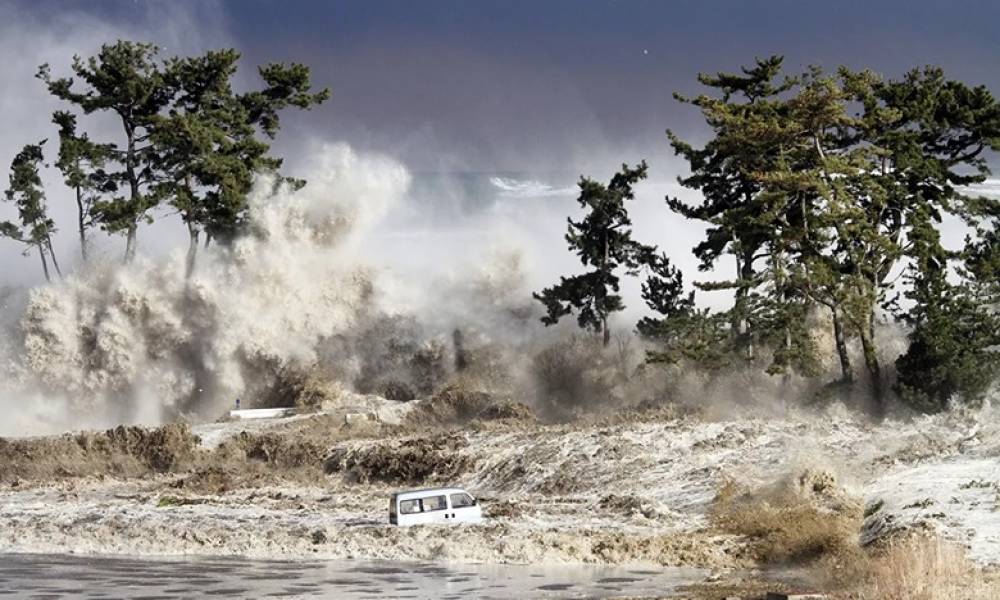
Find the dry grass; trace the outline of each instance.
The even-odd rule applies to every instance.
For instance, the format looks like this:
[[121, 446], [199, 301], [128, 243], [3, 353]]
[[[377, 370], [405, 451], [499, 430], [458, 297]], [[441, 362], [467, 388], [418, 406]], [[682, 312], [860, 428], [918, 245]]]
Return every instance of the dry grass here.
[[198, 440], [186, 424], [173, 424], [149, 429], [139, 427], [121, 426], [102, 432], [84, 432], [44, 438], [0, 439], [0, 482], [40, 481], [92, 476], [143, 477], [151, 474], [177, 472], [187, 468], [196, 457]]
[[[720, 487], [709, 513], [710, 522], [718, 531], [746, 537], [755, 560], [761, 565], [797, 565], [805, 567], [802, 576], [816, 588], [843, 600], [1000, 600], [1000, 572], [986, 572], [967, 557], [963, 546], [926, 535], [913, 535], [890, 540], [866, 551], [858, 546], [858, 532], [863, 516], [860, 506], [843, 493], [831, 476], [820, 471], [806, 471], [795, 477], [787, 478], [773, 485], [751, 490], [728, 480]], [[718, 592], [714, 587], [705, 592]], [[749, 586], [743, 593], [751, 593]]]
[[992, 600], [1000, 598], [1000, 578], [995, 574], [986, 573], [968, 558], [964, 549], [957, 544], [926, 536], [916, 536], [888, 544], [869, 560], [866, 570], [867, 575], [861, 588], [848, 597], [859, 600]]
[[129, 427], [122, 426], [102, 432], [87, 432], [40, 438], [0, 439], [0, 485], [29, 486], [94, 477], [137, 478], [153, 480], [164, 474], [172, 487], [215, 493], [245, 487], [256, 487], [267, 482], [292, 481], [315, 482], [322, 479], [324, 463], [329, 447], [339, 441], [352, 438], [356, 432], [342, 427], [344, 422], [322, 414], [272, 431], [253, 433], [242, 431], [212, 449], [200, 447], [198, 439], [186, 424], [173, 424], [155, 428]]
[[349, 481], [359, 483], [379, 482], [415, 485], [431, 482], [444, 482], [456, 479], [474, 466], [474, 459], [458, 452], [468, 444], [462, 436], [444, 434], [428, 437], [420, 437], [391, 441], [358, 448], [336, 448], [325, 461], [326, 474], [340, 473]]
[[433, 396], [419, 403], [407, 414], [399, 426], [390, 428], [391, 433], [402, 434], [440, 430], [450, 430], [478, 423], [497, 422], [515, 426], [531, 425], [537, 422], [534, 414], [528, 406], [505, 398], [498, 398], [491, 394], [462, 383], [453, 383], [446, 386]]

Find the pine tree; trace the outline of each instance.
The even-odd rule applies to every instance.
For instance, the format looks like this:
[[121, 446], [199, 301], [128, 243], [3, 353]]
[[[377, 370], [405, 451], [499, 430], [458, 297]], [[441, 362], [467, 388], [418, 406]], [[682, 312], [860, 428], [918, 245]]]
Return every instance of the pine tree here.
[[150, 140], [152, 119], [170, 103], [171, 94], [157, 60], [158, 48], [151, 44], [119, 41], [113, 44], [104, 44], [97, 55], [86, 60], [74, 56], [72, 71], [84, 83], [84, 89], [78, 92], [73, 78], [52, 79], [48, 64], [41, 65], [38, 75], [54, 96], [78, 106], [87, 114], [98, 112], [113, 114], [121, 124], [124, 144], [107, 144], [103, 146], [113, 152], [118, 169], [108, 174], [118, 185], [118, 190], [126, 193], [95, 201], [91, 210], [95, 222], [108, 232], [126, 234], [125, 261], [135, 258], [138, 224], [153, 221], [149, 214], [161, 201], [153, 186], [161, 177], [161, 159]]
[[[258, 137], [259, 132], [271, 140], [280, 128], [279, 112], [289, 106], [307, 109], [329, 99], [329, 89], [311, 94], [308, 68], [302, 65], [270, 65], [259, 70], [265, 85], [264, 90], [238, 94], [233, 91], [232, 80], [236, 72], [239, 53], [232, 49], [208, 52], [202, 56], [170, 59], [166, 66], [168, 85], [174, 90], [175, 98], [168, 113], [155, 119], [153, 140], [164, 158], [165, 176], [159, 188], [181, 215], [189, 232], [188, 274], [193, 267], [200, 235], [204, 233], [206, 238], [231, 239], [244, 222], [248, 194], [256, 174], [262, 172], [278, 173], [282, 159], [268, 155], [270, 144]], [[304, 185], [303, 181], [284, 178], [278, 178], [296, 187]]]
[[[945, 211], [972, 218], [972, 208], [958, 187], [982, 180], [988, 171], [980, 155], [997, 135], [996, 104], [984, 90], [945, 80], [938, 69], [911, 72], [902, 82], [884, 81], [870, 73], [854, 73], [842, 68], [837, 77], [827, 77], [814, 68], [787, 102], [788, 138], [781, 144], [786, 153], [777, 170], [763, 178], [768, 190], [786, 198], [788, 219], [777, 222], [799, 232], [788, 246], [797, 265], [792, 284], [807, 297], [831, 310], [844, 381], [853, 381], [845, 339], [848, 330], [859, 338], [874, 392], [876, 413], [883, 410], [883, 372], [875, 336], [875, 319], [893, 287], [889, 274], [907, 255], [917, 263], [928, 254], [943, 253], [936, 227]], [[912, 296], [921, 302], [930, 302], [929, 292], [946, 290], [914, 276], [911, 285], [925, 285], [924, 292]], [[849, 107], [856, 101], [864, 108], [857, 116], [849, 116]]]
[[[122, 125], [122, 143], [92, 143], [85, 134], [77, 136], [75, 120], [65, 113], [57, 113], [67, 156], [59, 162], [69, 185], [78, 192], [81, 232], [93, 222], [109, 232], [126, 234], [126, 262], [135, 256], [138, 224], [152, 221], [151, 211], [166, 200], [179, 212], [190, 233], [189, 271], [193, 264], [200, 234], [205, 233], [207, 238], [232, 239], [245, 219], [247, 195], [257, 172], [279, 170], [283, 160], [269, 155], [270, 143], [280, 128], [280, 112], [289, 107], [307, 109], [330, 98], [329, 90], [312, 92], [308, 67], [300, 64], [269, 64], [259, 68], [263, 88], [243, 93], [234, 92], [232, 84], [240, 54], [233, 50], [210, 51], [200, 56], [159, 60], [159, 48], [150, 44], [122, 41], [103, 46], [97, 56], [85, 60], [75, 56], [71, 70], [84, 85], [81, 91], [72, 78], [52, 78], [48, 64], [40, 67], [38, 75], [52, 94], [81, 108], [85, 114], [105, 112], [115, 115]], [[278, 176], [279, 180], [300, 188], [304, 182]]]
[[[882, 221], [885, 195], [871, 174], [877, 165], [878, 154], [858, 137], [859, 119], [849, 116], [847, 109], [851, 96], [836, 77], [827, 76], [814, 67], [802, 79], [784, 105], [781, 143], [782, 155], [772, 171], [759, 175], [776, 214], [775, 233], [769, 243], [774, 283], [782, 290], [771, 302], [785, 318], [788, 342], [777, 347], [778, 363], [805, 360], [804, 366], [815, 364], [810, 334], [800, 327], [814, 305], [828, 309], [833, 323], [835, 348], [840, 362], [842, 382], [853, 384], [854, 376], [847, 344], [849, 334], [865, 336], [874, 313], [872, 307], [879, 290], [865, 274], [875, 269], [871, 263], [901, 253], [897, 243], [885, 233]], [[881, 377], [877, 370], [873, 374], [873, 386], [878, 397]]]
[[735, 337], [751, 356], [754, 341], [763, 342], [773, 351], [770, 372], [784, 372], [789, 368], [808, 374], [816, 369], [814, 342], [804, 324], [816, 305], [830, 309], [843, 381], [851, 383], [854, 377], [846, 340], [851, 336], [859, 338], [875, 396], [875, 412], [882, 412], [884, 379], [874, 325], [894, 286], [889, 276], [906, 256], [915, 260], [917, 250], [910, 237], [920, 214], [933, 229], [946, 212], [975, 221], [974, 204], [959, 191], [963, 186], [982, 181], [988, 172], [982, 153], [1000, 140], [997, 104], [986, 90], [947, 80], [939, 69], [914, 70], [898, 81], [885, 81], [871, 73], [842, 70], [834, 78], [816, 69], [777, 84], [781, 60], [775, 57], [737, 75], [702, 76], [699, 80], [721, 91], [721, 98], [703, 96], [688, 101], [700, 107], [715, 136], [700, 150], [671, 137], [676, 151], [687, 158], [693, 174], [680, 183], [703, 192], [704, 203], [693, 207], [668, 199], [675, 212], [709, 223], [706, 239], [694, 250], [707, 270], [725, 253], [737, 257], [737, 280], [697, 284], [704, 289], [735, 289], [735, 302], [731, 312]]
[[[863, 107], [857, 134], [859, 142], [878, 154], [877, 166], [869, 171], [867, 188], [878, 193], [870, 196], [875, 201], [864, 204], [872, 223], [877, 222], [882, 242], [866, 246], [857, 274], [874, 291], [860, 312], [867, 313], [858, 328], [867, 368], [877, 382], [882, 377], [874, 333], [875, 316], [878, 304], [884, 301], [892, 285], [890, 275], [904, 257], [919, 263], [925, 256], [942, 252], [939, 238], [916, 231], [918, 227], [937, 230], [944, 214], [951, 214], [975, 221], [975, 203], [961, 192], [962, 187], [981, 182], [990, 174], [984, 152], [1000, 147], [1000, 106], [984, 86], [971, 87], [961, 82], [946, 79], [942, 70], [935, 67], [913, 70], [900, 80], [882, 80], [868, 73], [841, 72], [846, 87]], [[927, 293], [946, 293], [946, 287], [928, 284], [924, 293], [915, 293], [914, 298], [922, 302], [933, 302]], [[876, 393], [881, 392], [881, 384], [876, 383]], [[914, 285], [923, 280], [915, 277]]]
[[42, 149], [43, 141], [38, 144], [30, 144], [23, 147], [13, 160], [10, 169], [9, 186], [5, 193], [5, 198], [17, 207], [20, 225], [8, 221], [0, 222], [0, 235], [16, 240], [28, 245], [25, 255], [33, 248], [37, 249], [46, 281], [52, 281], [48, 265], [49, 258], [60, 277], [61, 273], [52, 247], [51, 235], [57, 231], [53, 221], [48, 215], [38, 167], [44, 159]]
[[109, 144], [96, 144], [90, 141], [86, 133], [78, 136], [76, 117], [69, 112], [58, 111], [53, 114], [53, 121], [59, 128], [59, 149], [58, 160], [55, 164], [63, 174], [66, 185], [74, 191], [77, 208], [77, 226], [82, 260], [86, 262], [88, 258], [88, 247], [87, 230], [94, 225], [94, 205], [104, 194], [113, 194], [117, 189], [116, 183], [106, 171], [104, 166], [114, 157], [115, 147]]
[[717, 96], [703, 95], [692, 98], [675, 95], [676, 99], [699, 108], [713, 133], [712, 139], [701, 148], [695, 147], [668, 130], [667, 134], [676, 153], [687, 160], [692, 174], [678, 179], [682, 186], [702, 192], [703, 201], [693, 207], [675, 198], [666, 198], [670, 208], [688, 219], [703, 221], [708, 225], [705, 238], [694, 250], [703, 270], [712, 270], [725, 254], [735, 258], [735, 279], [697, 284], [700, 288], [708, 290], [732, 289], [734, 293], [734, 305], [728, 313], [734, 347], [739, 348], [748, 360], [754, 357], [759, 304], [752, 296], [761, 282], [758, 269], [760, 261], [767, 257], [767, 245], [773, 233], [772, 213], [761, 195], [762, 187], [758, 174], [772, 170], [782, 151], [771, 134], [781, 109], [780, 96], [796, 84], [796, 78], [779, 79], [784, 58], [773, 56], [742, 69], [742, 74], [719, 73], [715, 75], [698, 75], [699, 82], [717, 92]]
[[642, 285], [642, 296], [648, 307], [656, 313], [657, 317], [644, 317], [637, 323], [637, 330], [640, 336], [654, 343], [654, 348], [647, 351], [647, 362], [673, 364], [685, 361], [710, 370], [729, 366], [733, 351], [727, 315], [697, 308], [693, 291], [685, 292], [682, 275], [665, 254], [650, 253], [646, 264], [649, 274]]
[[947, 281], [949, 254], [941, 248], [938, 232], [931, 223], [930, 211], [924, 210], [914, 215], [914, 225], [911, 232], [915, 261], [907, 270], [912, 286], [908, 295], [914, 306], [903, 316], [910, 328], [908, 349], [896, 362], [898, 377], [897, 390], [903, 400], [920, 411], [937, 412], [946, 409], [950, 402], [960, 400], [971, 405], [980, 402], [997, 379], [1000, 368], [1000, 320], [994, 294], [998, 283], [997, 268], [999, 253], [994, 239], [986, 239], [978, 244], [971, 244], [967, 248], [963, 281], [954, 284]]
[[654, 249], [632, 240], [631, 223], [625, 202], [634, 199], [633, 185], [647, 176], [647, 164], [643, 161], [635, 169], [623, 164], [622, 170], [614, 175], [607, 186], [585, 177], [580, 179], [578, 203], [589, 212], [578, 222], [568, 218], [568, 231], [565, 237], [570, 250], [575, 252], [583, 265], [592, 269], [584, 274], [560, 278], [560, 283], [532, 295], [546, 306], [547, 313], [541, 320], [546, 325], [554, 325], [563, 317], [576, 311], [579, 326], [602, 334], [605, 348], [610, 342], [609, 316], [625, 307], [619, 292], [620, 280], [617, 271], [622, 270], [633, 275], [648, 260]]

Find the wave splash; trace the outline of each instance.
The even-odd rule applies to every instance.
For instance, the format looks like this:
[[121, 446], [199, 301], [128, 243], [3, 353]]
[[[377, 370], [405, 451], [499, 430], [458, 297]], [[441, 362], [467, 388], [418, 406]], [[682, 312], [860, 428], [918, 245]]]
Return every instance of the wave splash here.
[[377, 303], [371, 269], [365, 265], [360, 247], [362, 235], [405, 195], [411, 176], [401, 164], [382, 156], [357, 154], [345, 144], [322, 145], [307, 178], [310, 184], [302, 191], [274, 190], [273, 181], [260, 180], [250, 196], [250, 233], [227, 247], [214, 247], [204, 251], [190, 280], [184, 278], [184, 257], [179, 251], [161, 259], [141, 258], [132, 264], [85, 269], [61, 282], [32, 289], [22, 298], [6, 298], [3, 342], [0, 346], [0, 435], [22, 435], [123, 422], [156, 423], [190, 413], [212, 417], [240, 396], [262, 395], [283, 370], [316, 362], [324, 341], [348, 334]]
[[573, 187], [557, 187], [535, 180], [524, 180], [495, 176], [490, 178], [490, 183], [499, 190], [501, 196], [512, 198], [528, 198], [551, 197], [572, 196], [577, 190]]

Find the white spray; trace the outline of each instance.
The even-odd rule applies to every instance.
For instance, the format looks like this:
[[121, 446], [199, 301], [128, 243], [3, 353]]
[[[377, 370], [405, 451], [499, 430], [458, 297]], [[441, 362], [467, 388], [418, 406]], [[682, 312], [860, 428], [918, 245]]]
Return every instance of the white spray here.
[[4, 298], [4, 334], [0, 349], [0, 411], [0, 436], [122, 422], [157, 422], [173, 413], [195, 410], [205, 416], [219, 410], [241, 394], [251, 394], [279, 369], [315, 362], [319, 342], [350, 330], [361, 311], [372, 310], [372, 285], [367, 268], [358, 259], [361, 235], [404, 195], [411, 179], [403, 165], [382, 156], [360, 155], [343, 144], [318, 147], [305, 190], [271, 193], [273, 181], [260, 181], [250, 196], [250, 233], [227, 248], [214, 247], [201, 254], [196, 272], [185, 281], [183, 256], [178, 252], [161, 259], [140, 259], [131, 265], [88, 269], [60, 283], [31, 289], [25, 298]]

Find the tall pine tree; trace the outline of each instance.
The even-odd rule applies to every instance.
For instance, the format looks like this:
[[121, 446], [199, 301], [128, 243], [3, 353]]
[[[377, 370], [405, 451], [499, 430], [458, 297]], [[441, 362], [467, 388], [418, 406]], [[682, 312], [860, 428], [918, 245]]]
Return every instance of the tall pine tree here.
[[17, 207], [20, 225], [9, 221], [0, 222], [0, 235], [19, 241], [27, 245], [26, 255], [33, 247], [38, 252], [46, 281], [52, 281], [48, 264], [50, 259], [56, 271], [61, 277], [61, 273], [52, 246], [51, 237], [56, 231], [55, 223], [48, 215], [38, 167], [43, 161], [42, 143], [25, 145], [12, 161], [9, 177], [9, 186], [5, 193], [5, 198]]
[[82, 260], [87, 262], [89, 246], [87, 232], [95, 223], [94, 205], [105, 195], [114, 193], [117, 189], [117, 184], [105, 169], [105, 165], [114, 157], [115, 150], [113, 145], [92, 143], [86, 133], [78, 134], [76, 117], [69, 112], [58, 111], [53, 114], [53, 121], [59, 128], [59, 150], [56, 165], [63, 175], [66, 185], [73, 190], [77, 207], [77, 229]]
[[647, 164], [643, 161], [635, 169], [623, 164], [622, 170], [614, 175], [607, 186], [583, 176], [579, 182], [580, 194], [577, 201], [588, 213], [579, 221], [568, 218], [568, 231], [565, 237], [570, 249], [575, 252], [584, 266], [592, 268], [583, 274], [560, 278], [559, 283], [533, 295], [546, 306], [547, 313], [541, 320], [546, 325], [554, 325], [564, 316], [576, 312], [579, 326], [602, 334], [603, 346], [607, 347], [610, 341], [609, 316], [625, 307], [619, 292], [620, 285], [619, 270], [633, 275], [647, 261], [654, 250], [633, 240], [626, 202], [634, 199], [633, 186], [647, 176]]
[[158, 48], [151, 44], [119, 41], [113, 44], [104, 44], [97, 55], [86, 60], [75, 56], [71, 69], [84, 86], [81, 91], [72, 77], [52, 79], [48, 64], [41, 65], [38, 75], [53, 95], [77, 106], [87, 114], [104, 113], [114, 115], [121, 126], [122, 138], [120, 143], [105, 146], [112, 148], [118, 169], [110, 173], [120, 192], [110, 199], [101, 199], [94, 203], [92, 210], [95, 221], [108, 232], [123, 233], [126, 237], [125, 261], [131, 261], [135, 255], [139, 223], [152, 221], [150, 211], [162, 201], [153, 187], [161, 177], [162, 161], [150, 139], [153, 119], [169, 104], [171, 97], [163, 72], [157, 60]]
[[[158, 187], [179, 212], [189, 232], [188, 274], [193, 267], [200, 237], [230, 240], [243, 224], [247, 207], [247, 197], [256, 174], [263, 172], [277, 174], [283, 160], [269, 155], [270, 143], [280, 128], [279, 112], [290, 106], [307, 109], [326, 101], [331, 96], [328, 89], [312, 93], [308, 67], [301, 65], [269, 65], [258, 70], [264, 82], [263, 90], [238, 94], [233, 91], [232, 80], [238, 68], [239, 53], [232, 49], [207, 52], [202, 56], [170, 59], [166, 65], [167, 81], [175, 96], [168, 112], [155, 118], [152, 138], [163, 157], [165, 176]], [[278, 176], [295, 188], [305, 183]]]
[[716, 95], [703, 94], [693, 98], [675, 95], [676, 100], [698, 107], [714, 136], [701, 148], [682, 140], [671, 131], [667, 133], [674, 151], [688, 162], [690, 175], [679, 178], [680, 185], [701, 192], [702, 200], [698, 205], [690, 205], [676, 198], [666, 198], [670, 208], [686, 218], [704, 222], [707, 226], [705, 239], [693, 249], [702, 270], [713, 270], [724, 255], [734, 257], [735, 269], [733, 279], [697, 284], [700, 288], [709, 290], [730, 289], [734, 294], [734, 305], [728, 313], [734, 345], [748, 360], [755, 356], [754, 343], [758, 322], [764, 320], [758, 309], [763, 305], [752, 296], [761, 282], [759, 275], [760, 261], [767, 258], [767, 245], [773, 233], [772, 214], [761, 195], [762, 187], [758, 174], [773, 169], [782, 148], [769, 133], [781, 108], [780, 95], [795, 86], [796, 79], [781, 77], [783, 57], [773, 56], [742, 69], [741, 73], [699, 74], [698, 81], [713, 91]]

